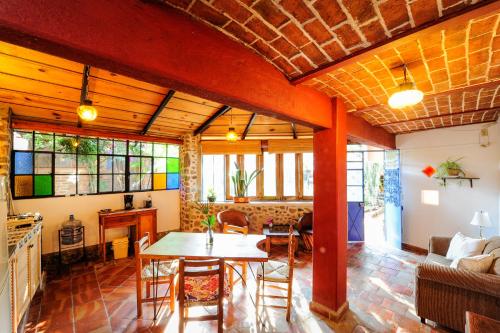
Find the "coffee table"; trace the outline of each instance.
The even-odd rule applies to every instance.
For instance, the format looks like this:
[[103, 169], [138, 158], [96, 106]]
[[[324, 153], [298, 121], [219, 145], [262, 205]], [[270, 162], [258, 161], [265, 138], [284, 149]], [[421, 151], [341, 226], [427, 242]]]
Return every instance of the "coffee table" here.
[[[263, 235], [266, 236], [266, 251], [269, 255], [271, 252], [271, 244], [288, 244], [288, 235], [289, 225], [274, 225], [271, 229], [267, 226], [263, 226]], [[294, 251], [296, 256], [298, 255], [298, 238], [300, 235], [298, 231], [294, 229], [293, 234], [296, 239], [295, 243], [295, 247]]]

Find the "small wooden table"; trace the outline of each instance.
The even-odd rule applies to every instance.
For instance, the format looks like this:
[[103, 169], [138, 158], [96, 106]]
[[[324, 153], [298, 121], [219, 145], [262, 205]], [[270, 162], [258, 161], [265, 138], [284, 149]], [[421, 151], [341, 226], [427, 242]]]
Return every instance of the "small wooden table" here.
[[123, 210], [119, 210], [103, 213], [105, 212], [99, 212], [99, 243], [101, 247], [104, 263], [106, 260], [106, 239], [105, 235], [106, 229], [135, 226], [135, 239], [139, 239], [147, 232], [149, 232], [152, 242], [156, 241], [157, 223], [157, 208], [138, 208], [140, 209]]
[[[283, 230], [271, 229], [265, 225], [263, 228], [263, 235], [266, 236], [266, 251], [269, 255], [271, 252], [271, 244], [288, 244], [288, 238], [289, 234], [288, 231], [290, 226], [286, 225], [286, 231], [284, 227]], [[295, 241], [295, 247], [294, 251], [296, 256], [298, 253], [298, 241]], [[300, 236], [298, 231], [294, 229], [293, 234], [296, 239]]]

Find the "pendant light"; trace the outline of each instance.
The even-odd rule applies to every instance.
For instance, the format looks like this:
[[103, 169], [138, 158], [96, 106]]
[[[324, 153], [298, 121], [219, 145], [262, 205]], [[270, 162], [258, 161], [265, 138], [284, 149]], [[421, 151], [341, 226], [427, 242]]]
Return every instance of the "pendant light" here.
[[407, 80], [407, 70], [406, 65], [403, 65], [404, 77], [404, 81], [399, 86], [399, 91], [398, 91], [391, 95], [388, 101], [389, 106], [394, 109], [400, 109], [405, 107], [412, 106], [422, 101], [423, 97], [423, 92], [417, 89], [414, 82]]
[[232, 111], [231, 109], [230, 120], [230, 126], [228, 131], [226, 134], [226, 140], [230, 142], [234, 142], [238, 140], [238, 136], [236, 132], [234, 127], [232, 127]]
[[80, 119], [86, 121], [94, 121], [97, 117], [97, 112], [96, 108], [92, 105], [92, 101], [88, 97], [88, 81], [90, 73], [90, 65], [84, 65], [83, 73], [82, 78], [82, 84], [80, 100], [80, 104], [77, 109], [77, 113]]

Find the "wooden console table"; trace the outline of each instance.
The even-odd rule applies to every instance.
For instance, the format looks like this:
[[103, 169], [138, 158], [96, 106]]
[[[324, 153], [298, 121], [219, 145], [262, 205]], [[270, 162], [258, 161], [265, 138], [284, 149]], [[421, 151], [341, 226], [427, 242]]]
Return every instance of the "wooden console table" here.
[[156, 240], [157, 226], [157, 208], [139, 208], [141, 209], [121, 210], [113, 211], [105, 213], [101, 212], [99, 214], [99, 243], [103, 256], [103, 261], [106, 262], [106, 239], [105, 235], [106, 229], [135, 226], [135, 240], [140, 239], [148, 231], [153, 244]]

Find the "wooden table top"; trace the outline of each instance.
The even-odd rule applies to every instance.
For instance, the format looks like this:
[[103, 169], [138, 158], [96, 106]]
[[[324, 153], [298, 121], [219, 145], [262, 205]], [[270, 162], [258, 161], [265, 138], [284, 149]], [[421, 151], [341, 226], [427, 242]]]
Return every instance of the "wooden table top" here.
[[268, 257], [267, 253], [257, 248], [257, 243], [265, 241], [265, 236], [261, 235], [251, 235], [229, 234], [214, 233], [214, 241], [212, 246], [206, 246], [206, 233], [171, 232], [145, 250], [140, 256], [145, 259], [158, 259], [162, 260], [184, 258], [192, 260], [198, 260], [214, 258], [224, 258], [225, 260], [259, 262], [264, 262], [268, 261]]
[[[268, 226], [264, 226], [263, 229], [263, 233], [265, 236], [276, 237], [288, 237], [289, 235], [288, 225], [286, 225], [287, 228], [283, 230], [276, 230], [278, 229], [271, 230]], [[298, 232], [295, 228], [293, 232], [296, 237], [300, 236], [299, 232]]]

